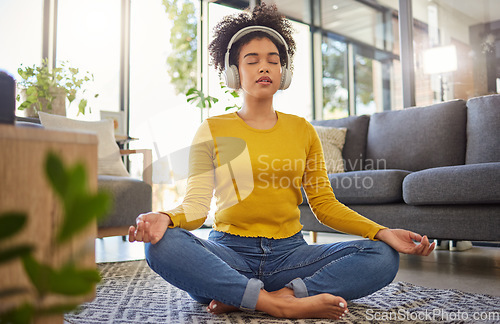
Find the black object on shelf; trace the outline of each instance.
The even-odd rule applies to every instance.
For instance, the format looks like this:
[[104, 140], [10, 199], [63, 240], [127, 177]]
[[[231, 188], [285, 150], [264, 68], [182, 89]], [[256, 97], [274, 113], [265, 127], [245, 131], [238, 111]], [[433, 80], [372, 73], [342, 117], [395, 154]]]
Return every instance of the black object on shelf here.
[[8, 74], [0, 70], [0, 123], [9, 124], [14, 124], [15, 116], [15, 80]]

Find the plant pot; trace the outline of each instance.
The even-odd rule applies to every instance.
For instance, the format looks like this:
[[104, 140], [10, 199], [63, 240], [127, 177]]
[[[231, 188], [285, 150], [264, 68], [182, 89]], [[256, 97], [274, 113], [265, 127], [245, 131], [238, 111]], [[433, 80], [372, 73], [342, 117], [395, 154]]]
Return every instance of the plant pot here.
[[[66, 94], [64, 90], [59, 88], [51, 90], [51, 95], [55, 96], [52, 102], [52, 109], [47, 109], [47, 99], [43, 98], [39, 99], [41, 106], [41, 111], [52, 114], [66, 116]], [[31, 117], [38, 118], [38, 109], [33, 108], [36, 105], [33, 105], [25, 110], [25, 117]], [[21, 96], [24, 102], [27, 96], [24, 88], [21, 92]]]

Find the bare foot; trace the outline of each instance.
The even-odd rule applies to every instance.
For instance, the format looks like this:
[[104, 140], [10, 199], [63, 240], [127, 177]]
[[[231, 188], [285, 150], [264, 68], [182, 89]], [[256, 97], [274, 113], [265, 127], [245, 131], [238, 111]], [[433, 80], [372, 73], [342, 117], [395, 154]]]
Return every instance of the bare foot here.
[[214, 300], [212, 300], [206, 310], [210, 313], [213, 314], [220, 314], [233, 312], [240, 311], [238, 307], [230, 305], [225, 304], [221, 302]]
[[274, 317], [291, 318], [317, 318], [340, 319], [348, 312], [347, 303], [343, 298], [328, 294], [323, 294], [302, 298], [296, 298], [288, 295], [282, 296], [276, 296], [262, 289], [257, 304], [256, 309], [265, 312]]
[[[277, 291], [269, 292], [262, 289], [257, 302], [256, 310], [264, 312], [274, 317], [287, 318], [317, 318], [340, 319], [344, 317], [348, 312], [347, 303], [343, 298], [329, 294], [323, 294], [301, 298], [294, 297], [293, 290], [287, 288], [283, 288]], [[206, 310], [212, 314], [220, 314], [241, 311], [238, 307], [225, 304], [216, 300], [212, 300]]]
[[[221, 302], [214, 300], [212, 300], [206, 310], [210, 313], [215, 314], [220, 314], [233, 312], [240, 311], [238, 307], [225, 304]], [[281, 289], [276, 291], [270, 292], [269, 293], [277, 297], [294, 297], [294, 293], [292, 289], [285, 287]]]

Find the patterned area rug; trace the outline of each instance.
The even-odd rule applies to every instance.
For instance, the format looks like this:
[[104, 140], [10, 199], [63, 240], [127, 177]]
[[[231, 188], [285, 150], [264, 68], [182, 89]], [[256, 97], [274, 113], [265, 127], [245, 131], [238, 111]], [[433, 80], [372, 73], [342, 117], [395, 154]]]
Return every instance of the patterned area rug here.
[[131, 261], [133, 262], [103, 263], [98, 265], [103, 278], [97, 289], [97, 296], [94, 301], [84, 304], [77, 311], [65, 315], [65, 321], [74, 324], [129, 323], [152, 324], [204, 323], [225, 324], [242, 323], [255, 324], [260, 323], [285, 324], [339, 323], [381, 323], [394, 322], [429, 323], [500, 323], [500, 297], [460, 292], [456, 290], [446, 290], [427, 288], [401, 282], [396, 282], [369, 296], [348, 302], [350, 312], [343, 321], [320, 320], [316, 319], [299, 320], [277, 319], [259, 312], [253, 313], [239, 312], [216, 316], [205, 312], [205, 306], [194, 301], [184, 292], [170, 285], [150, 269], [145, 261]]

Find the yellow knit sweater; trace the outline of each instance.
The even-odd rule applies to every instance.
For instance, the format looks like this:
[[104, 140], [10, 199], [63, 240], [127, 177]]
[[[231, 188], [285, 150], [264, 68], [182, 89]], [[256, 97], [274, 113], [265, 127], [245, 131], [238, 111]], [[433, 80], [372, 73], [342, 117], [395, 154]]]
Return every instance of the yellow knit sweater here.
[[206, 219], [210, 206], [211, 198], [215, 197], [217, 205], [214, 226], [216, 230], [241, 236], [273, 238], [277, 239], [290, 237], [301, 230], [299, 206], [302, 202], [301, 186], [303, 186], [313, 212], [321, 223], [340, 231], [373, 239], [377, 232], [384, 227], [362, 216], [340, 203], [335, 197], [328, 179], [321, 144], [317, 134], [312, 125], [303, 118], [277, 111], [278, 120], [273, 128], [265, 130], [254, 129], [248, 125], [235, 113], [226, 114], [209, 118], [203, 122], [196, 134], [190, 150], [189, 165], [189, 174], [186, 195], [182, 204], [173, 210], [165, 211], [172, 219], [172, 227], [179, 227], [191, 230], [200, 227]]

